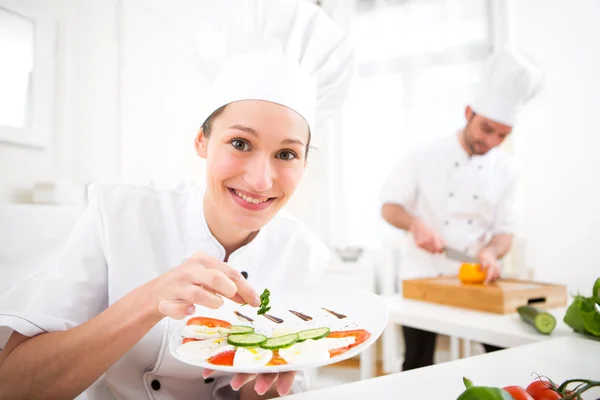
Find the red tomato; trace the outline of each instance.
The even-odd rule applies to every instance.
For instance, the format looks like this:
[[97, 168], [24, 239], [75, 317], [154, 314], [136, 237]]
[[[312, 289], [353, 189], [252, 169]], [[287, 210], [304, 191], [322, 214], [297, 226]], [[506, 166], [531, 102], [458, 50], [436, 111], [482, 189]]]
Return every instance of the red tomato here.
[[509, 386], [502, 388], [506, 391], [516, 400], [535, 400], [525, 389], [519, 386]]
[[209, 363], [216, 365], [229, 366], [233, 366], [233, 362], [235, 354], [235, 350], [230, 350], [232, 351], [226, 351], [218, 354], [208, 360]]
[[226, 328], [232, 326], [229, 322], [217, 319], [210, 318], [206, 317], [195, 317], [190, 319], [187, 323], [187, 325], [200, 325], [212, 328], [217, 327], [224, 327]]
[[563, 398], [563, 396], [554, 390], [552, 389], [547, 388], [538, 392], [536, 396], [533, 396], [535, 400], [558, 400]]
[[202, 339], [188, 338], [187, 337], [183, 339], [182, 344], [184, 344], [188, 342], [195, 341], [199, 341]]
[[352, 345], [348, 346], [348, 349], [359, 345], [366, 341], [370, 337], [370, 333], [368, 331], [361, 329], [355, 330], [337, 331], [332, 332], [326, 337], [333, 338], [340, 338], [353, 336], [355, 337], [355, 341]]
[[338, 355], [343, 354], [351, 348], [357, 346], [366, 341], [370, 337], [370, 333], [365, 330], [360, 329], [358, 330], [336, 331], [330, 333], [327, 337], [330, 338], [340, 338], [354, 336], [355, 338], [355, 342], [347, 347], [329, 350], [330, 357], [334, 357]]
[[550, 388], [555, 388], [557, 387], [547, 380], [542, 380], [538, 379], [529, 384], [529, 385], [526, 390], [532, 396], [537, 400], [540, 393], [541, 392]]

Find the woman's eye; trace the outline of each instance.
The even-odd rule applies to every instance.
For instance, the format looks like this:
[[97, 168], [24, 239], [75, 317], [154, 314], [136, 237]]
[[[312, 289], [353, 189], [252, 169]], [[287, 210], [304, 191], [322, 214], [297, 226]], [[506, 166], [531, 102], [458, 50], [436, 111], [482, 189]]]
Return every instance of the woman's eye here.
[[238, 150], [243, 151], [248, 151], [250, 148], [248, 144], [244, 141], [236, 139], [235, 139], [231, 141], [232, 146]]
[[290, 151], [283, 151], [279, 153], [278, 152], [277, 158], [279, 158], [283, 160], [291, 160], [295, 158], [296, 158], [296, 154]]

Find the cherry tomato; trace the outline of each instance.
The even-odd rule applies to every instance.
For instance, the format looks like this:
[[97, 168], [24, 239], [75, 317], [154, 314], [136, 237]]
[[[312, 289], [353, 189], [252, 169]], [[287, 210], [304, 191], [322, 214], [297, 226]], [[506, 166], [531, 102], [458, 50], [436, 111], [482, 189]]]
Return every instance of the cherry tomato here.
[[534, 397], [535, 400], [538, 400], [538, 397], [539, 393], [550, 388], [555, 388], [557, 387], [550, 382], [551, 381], [538, 379], [529, 384], [529, 385], [526, 390], [530, 395]]
[[190, 319], [187, 323], [187, 325], [199, 325], [208, 327], [212, 328], [217, 327], [224, 327], [226, 328], [232, 326], [229, 322], [217, 319], [205, 317], [195, 317]]
[[509, 386], [502, 388], [506, 391], [516, 400], [535, 400], [525, 389], [519, 386]]
[[209, 363], [216, 365], [229, 366], [233, 366], [233, 362], [236, 350], [230, 350], [232, 351], [227, 351], [220, 353], [209, 359]]
[[552, 389], [547, 388], [538, 392], [536, 396], [534, 396], [534, 400], [553, 400], [562, 399], [563, 397], [561, 394]]

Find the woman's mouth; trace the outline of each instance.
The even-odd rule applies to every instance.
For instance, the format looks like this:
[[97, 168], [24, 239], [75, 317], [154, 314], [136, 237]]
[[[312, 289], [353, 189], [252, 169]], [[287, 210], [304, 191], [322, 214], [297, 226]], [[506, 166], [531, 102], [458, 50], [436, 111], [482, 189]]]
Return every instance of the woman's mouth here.
[[243, 207], [250, 210], [262, 210], [268, 207], [272, 203], [275, 198], [261, 197], [244, 193], [236, 189], [228, 188], [233, 197], [234, 201]]

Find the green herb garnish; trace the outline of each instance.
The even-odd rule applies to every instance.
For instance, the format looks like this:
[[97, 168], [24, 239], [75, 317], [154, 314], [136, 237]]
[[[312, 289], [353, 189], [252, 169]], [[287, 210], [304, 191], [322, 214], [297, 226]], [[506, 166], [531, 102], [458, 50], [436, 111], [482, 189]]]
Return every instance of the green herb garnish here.
[[266, 288], [263, 293], [260, 296], [260, 307], [258, 311], [257, 312], [258, 315], [262, 315], [269, 311], [272, 308], [269, 306], [269, 301], [270, 291]]

